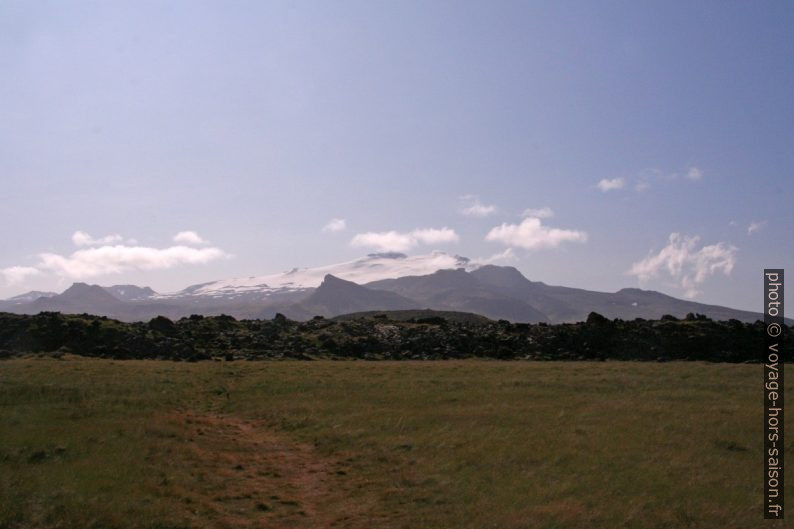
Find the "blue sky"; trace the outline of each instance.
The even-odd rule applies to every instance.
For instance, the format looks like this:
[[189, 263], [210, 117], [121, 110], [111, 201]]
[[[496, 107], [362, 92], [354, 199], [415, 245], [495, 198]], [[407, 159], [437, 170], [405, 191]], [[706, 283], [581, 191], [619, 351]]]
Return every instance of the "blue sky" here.
[[700, 301], [760, 311], [763, 267], [793, 268], [791, 175], [794, 168], [794, 37], [794, 6], [783, 2], [363, 2], [2, 2], [0, 6], [0, 166], [0, 298], [35, 288], [61, 290], [77, 279], [99, 284], [136, 283], [167, 291], [208, 280], [265, 273], [348, 260], [374, 250], [398, 249], [411, 254], [440, 250], [518, 267], [529, 279], [607, 291], [636, 285]]

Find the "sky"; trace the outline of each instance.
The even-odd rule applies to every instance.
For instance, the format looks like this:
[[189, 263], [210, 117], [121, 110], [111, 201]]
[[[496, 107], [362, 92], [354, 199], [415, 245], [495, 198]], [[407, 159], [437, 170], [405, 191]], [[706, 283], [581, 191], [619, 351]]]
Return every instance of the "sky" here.
[[792, 171], [794, 167], [794, 4], [783, 2], [465, 2], [461, 1], [209, 2], [36, 2], [0, 1], [0, 299], [34, 289], [61, 291], [74, 282], [148, 285], [164, 293], [209, 280], [271, 273], [350, 260], [372, 252], [397, 251], [413, 255], [439, 250], [485, 262], [515, 266], [531, 280], [604, 291], [637, 286], [702, 302], [762, 311], [763, 268], [794, 268]]

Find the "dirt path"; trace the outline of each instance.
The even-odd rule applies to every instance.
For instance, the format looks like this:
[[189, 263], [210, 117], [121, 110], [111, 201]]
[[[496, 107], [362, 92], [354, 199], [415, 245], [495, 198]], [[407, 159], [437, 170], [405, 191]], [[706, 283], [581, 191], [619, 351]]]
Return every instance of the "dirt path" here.
[[355, 475], [342, 459], [323, 457], [310, 445], [295, 442], [269, 428], [263, 423], [226, 415], [210, 413], [185, 412], [168, 416], [168, 421], [187, 432], [184, 449], [173, 454], [172, 465], [188, 465], [191, 477], [187, 483], [171, 483], [172, 489], [185, 505], [192, 524], [204, 528], [286, 528], [290, 529], [369, 528], [373, 525], [367, 514], [373, 502], [365, 480]]

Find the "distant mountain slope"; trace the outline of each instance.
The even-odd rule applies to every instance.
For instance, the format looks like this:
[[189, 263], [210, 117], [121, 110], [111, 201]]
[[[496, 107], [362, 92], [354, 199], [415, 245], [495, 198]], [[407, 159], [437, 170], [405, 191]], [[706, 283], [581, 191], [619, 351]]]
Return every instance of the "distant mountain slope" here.
[[140, 287], [133, 285], [116, 285], [108, 287], [102, 287], [106, 291], [117, 299], [124, 301], [142, 301], [150, 299], [158, 294], [155, 291], [149, 287]]
[[763, 318], [763, 314], [678, 299], [658, 292], [632, 288], [626, 288], [614, 293], [599, 292], [567, 287], [546, 285], [545, 283], [528, 281], [519, 271], [512, 267], [488, 265], [475, 270], [470, 274], [497, 291], [511, 294], [527, 302], [548, 315], [553, 322], [568, 322], [585, 321], [589, 312], [594, 311], [608, 318], [632, 319], [636, 318], [657, 319], [666, 314], [682, 318], [688, 313], [700, 313], [717, 320], [737, 319], [741, 321], [752, 322]]
[[161, 299], [177, 299], [198, 298], [257, 301], [262, 302], [280, 302], [287, 303], [302, 298], [319, 286], [327, 275], [360, 284], [386, 278], [394, 278], [410, 275], [424, 275], [443, 269], [474, 266], [467, 258], [439, 252], [414, 256], [391, 252], [385, 253], [374, 253], [352, 261], [313, 268], [296, 268], [283, 273], [215, 281], [190, 286], [178, 292], [158, 295]]
[[26, 306], [31, 302], [43, 297], [43, 299], [59, 295], [55, 292], [39, 291], [30, 291], [4, 300], [0, 300], [0, 311], [14, 311], [16, 307]]
[[[409, 257], [402, 254], [373, 254], [350, 262], [324, 267], [296, 270], [283, 274], [212, 282], [191, 286], [175, 294], [158, 294], [148, 287], [117, 285], [106, 287], [76, 283], [62, 293], [31, 292], [0, 302], [0, 311], [34, 314], [43, 311], [105, 315], [127, 321], [148, 320], [160, 314], [174, 319], [193, 314], [212, 315], [225, 314], [244, 319], [271, 318], [279, 312], [297, 320], [307, 320], [316, 315], [333, 316], [354, 312], [417, 309], [468, 312], [491, 318], [529, 323], [538, 322], [558, 323], [584, 321], [590, 312], [596, 312], [610, 319], [657, 319], [666, 314], [682, 318], [689, 313], [700, 313], [717, 320], [735, 319], [747, 322], [763, 319], [763, 314], [678, 299], [658, 292], [629, 288], [610, 293], [552, 285], [528, 280], [515, 267], [490, 265], [478, 266], [463, 257], [435, 252], [427, 255]], [[329, 270], [341, 272], [342, 277]]]
[[89, 313], [106, 315], [115, 317], [125, 314], [125, 303], [111, 295], [103, 288], [97, 285], [89, 285], [85, 283], [75, 283], [61, 294], [47, 298], [38, 298], [27, 306], [35, 312], [46, 311], [54, 311], [68, 313]]
[[412, 309], [418, 308], [418, 304], [414, 301], [392, 292], [371, 289], [327, 274], [322, 283], [308, 298], [297, 304], [298, 308], [305, 313], [314, 315], [333, 316], [354, 312], [358, 312], [374, 310], [389, 310]]
[[58, 295], [58, 292], [42, 291], [32, 291], [22, 294], [9, 298], [4, 301], [19, 302], [30, 302], [42, 297], [47, 298], [53, 297]]
[[436, 310], [471, 312], [491, 318], [525, 322], [548, 322], [549, 318], [541, 311], [522, 300], [497, 291], [480, 282], [476, 277], [462, 269], [440, 270], [432, 274], [423, 276], [413, 276], [377, 281], [364, 285], [370, 288], [394, 292], [417, 301], [424, 307]]

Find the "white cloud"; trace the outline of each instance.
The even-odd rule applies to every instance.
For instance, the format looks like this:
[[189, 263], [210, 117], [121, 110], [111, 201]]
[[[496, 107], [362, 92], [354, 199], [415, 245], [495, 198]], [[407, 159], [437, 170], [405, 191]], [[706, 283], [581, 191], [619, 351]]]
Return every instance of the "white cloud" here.
[[497, 207], [494, 205], [490, 205], [482, 204], [476, 196], [471, 195], [467, 195], [460, 198], [464, 203], [461, 213], [466, 216], [475, 217], [486, 217], [493, 214], [497, 211]]
[[513, 262], [517, 260], [517, 257], [513, 248], [508, 247], [504, 251], [491, 255], [490, 257], [478, 259], [476, 263], [483, 265], [504, 262]]
[[490, 215], [496, 212], [496, 206], [492, 205], [486, 205], [479, 203], [475, 203], [468, 207], [463, 210], [462, 213], [467, 216], [480, 217], [485, 217]]
[[688, 170], [685, 176], [690, 180], [695, 181], [701, 180], [703, 176], [703, 171], [697, 167], [693, 166], [688, 169]]
[[[67, 255], [51, 253], [38, 253], [39, 262], [32, 266], [16, 266], [0, 269], [0, 276], [9, 284], [22, 282], [30, 277], [46, 273], [51, 273], [62, 278], [81, 279], [108, 274], [113, 274], [136, 270], [148, 270], [167, 269], [182, 265], [204, 264], [218, 259], [232, 257], [219, 248], [211, 247], [198, 248], [181, 245], [177, 245], [164, 248], [154, 248], [128, 244], [111, 244], [97, 245], [101, 240], [117, 242], [123, 238], [115, 235], [96, 239], [83, 232], [77, 231], [72, 238], [73, 242], [79, 246], [87, 246]], [[205, 243], [195, 232], [180, 232], [174, 239]]]
[[547, 207], [543, 207], [538, 209], [528, 208], [522, 212], [522, 217], [532, 217], [542, 219], [550, 218], [554, 216], [554, 212], [551, 208]]
[[584, 231], [553, 228], [542, 225], [540, 218], [526, 218], [519, 224], [509, 224], [505, 223], [490, 230], [486, 237], [486, 241], [495, 241], [510, 246], [528, 249], [555, 248], [564, 242], [586, 242], [588, 236]]
[[380, 232], [369, 232], [355, 235], [349, 244], [353, 246], [371, 248], [383, 252], [391, 251], [402, 252], [407, 251], [420, 244], [441, 244], [458, 242], [459, 238], [454, 230], [445, 227], [440, 229], [417, 229], [407, 233], [394, 231]]
[[40, 270], [50, 271], [60, 276], [78, 279], [137, 270], [145, 270], [167, 269], [186, 264], [203, 264], [228, 256], [222, 249], [212, 247], [196, 248], [179, 245], [160, 249], [148, 247], [116, 245], [91, 248], [76, 251], [68, 256], [49, 253], [39, 254], [40, 262], [37, 266]]
[[200, 245], [206, 244], [210, 243], [198, 235], [195, 231], [181, 231], [175, 235], [172, 239], [175, 242], [183, 244]]
[[613, 190], [622, 189], [625, 185], [625, 178], [621, 177], [610, 179], [603, 179], [598, 182], [597, 187], [603, 192], [607, 192]]
[[670, 172], [666, 172], [658, 168], [651, 167], [643, 169], [636, 174], [627, 178], [621, 177], [609, 179], [602, 179], [597, 183], [597, 187], [604, 192], [621, 189], [631, 185], [638, 194], [646, 191], [659, 183], [678, 181], [683, 178], [693, 181], [698, 181], [702, 179], [704, 174], [703, 170], [695, 166], [691, 166], [683, 172], [678, 171]]
[[766, 225], [767, 221], [763, 220], [765, 221], [754, 221], [750, 223], [747, 229], [748, 236], [749, 235], [751, 235], [756, 232], [763, 228]]
[[79, 230], [73, 233], [72, 238], [73, 243], [77, 246], [97, 246], [116, 243], [122, 241], [123, 237], [118, 234], [108, 235], [104, 237], [94, 238], [87, 233]]
[[0, 269], [0, 275], [2, 275], [4, 280], [7, 285], [12, 285], [23, 282], [25, 280], [29, 277], [37, 275], [41, 273], [37, 268], [25, 266], [14, 266]]
[[321, 232], [329, 232], [333, 233], [343, 231], [346, 229], [346, 219], [332, 218], [321, 230]]
[[429, 229], [418, 229], [411, 232], [411, 234], [418, 242], [429, 245], [434, 244], [454, 243], [459, 241], [459, 237], [454, 230], [446, 227], [439, 229], [427, 228]]
[[663, 273], [675, 281], [677, 285], [685, 290], [685, 297], [690, 298], [696, 297], [701, 292], [697, 289], [707, 278], [717, 272], [721, 272], [729, 276], [736, 262], [736, 254], [738, 250], [735, 246], [722, 242], [697, 249], [700, 238], [696, 236], [683, 236], [677, 233], [672, 233], [669, 237], [669, 243], [658, 253], [634, 263], [628, 273], [635, 276], [643, 283], [659, 276]]
[[416, 240], [407, 233], [401, 233], [394, 231], [386, 232], [368, 232], [355, 235], [349, 244], [355, 247], [365, 247], [374, 249], [378, 251], [394, 251], [401, 252], [409, 250], [416, 245]]

